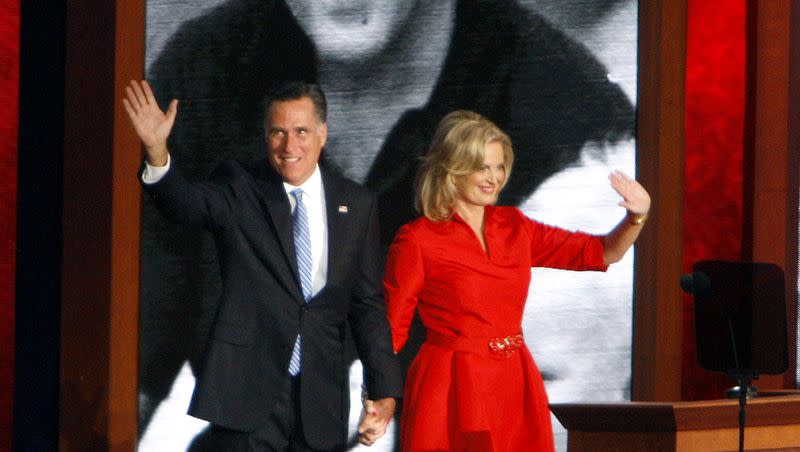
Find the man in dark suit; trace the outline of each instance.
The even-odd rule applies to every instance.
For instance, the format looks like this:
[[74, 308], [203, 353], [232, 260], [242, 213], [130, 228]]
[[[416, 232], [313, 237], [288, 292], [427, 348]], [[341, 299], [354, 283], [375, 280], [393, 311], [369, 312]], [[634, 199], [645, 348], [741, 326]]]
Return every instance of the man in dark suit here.
[[224, 286], [188, 413], [212, 423], [209, 447], [218, 450], [338, 450], [345, 447], [349, 406], [348, 368], [343, 356], [348, 322], [365, 369], [364, 379], [369, 395], [359, 430], [361, 443], [369, 445], [384, 433], [395, 408], [395, 398], [401, 395], [401, 376], [392, 348], [381, 291], [381, 264], [376, 196], [317, 164], [327, 137], [326, 98], [316, 85], [297, 82], [284, 84], [274, 91], [268, 102], [265, 125], [268, 159], [246, 163], [227, 161], [219, 165], [207, 182], [188, 183], [168, 154], [167, 141], [177, 114], [177, 99], [171, 102], [166, 112], [160, 110], [147, 82], [131, 82], [122, 101], [147, 153], [141, 180], [163, 215], [176, 223], [205, 228], [214, 236]]

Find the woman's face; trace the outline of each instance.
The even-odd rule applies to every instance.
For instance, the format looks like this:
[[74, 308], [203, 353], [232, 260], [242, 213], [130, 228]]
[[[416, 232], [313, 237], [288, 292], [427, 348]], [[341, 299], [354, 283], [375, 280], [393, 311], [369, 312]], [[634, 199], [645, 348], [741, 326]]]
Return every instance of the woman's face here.
[[390, 40], [409, 18], [411, 12], [418, 0], [287, 0], [287, 4], [303, 29], [315, 44], [320, 55], [340, 59], [348, 59], [368, 57], [385, 49]]
[[499, 193], [506, 179], [506, 170], [502, 145], [498, 142], [491, 142], [485, 146], [483, 165], [481, 169], [467, 176], [460, 178], [456, 184], [457, 189], [456, 202], [474, 206], [481, 206], [492, 205], [496, 203]]

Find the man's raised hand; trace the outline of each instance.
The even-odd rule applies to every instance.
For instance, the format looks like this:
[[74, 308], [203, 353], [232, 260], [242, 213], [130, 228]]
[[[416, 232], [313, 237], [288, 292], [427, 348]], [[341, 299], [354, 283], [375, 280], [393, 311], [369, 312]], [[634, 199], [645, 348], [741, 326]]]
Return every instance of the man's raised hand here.
[[132, 81], [125, 89], [126, 96], [122, 100], [125, 109], [129, 116], [131, 123], [146, 149], [148, 164], [155, 166], [166, 166], [168, 156], [167, 141], [176, 118], [178, 101], [174, 98], [170, 103], [166, 113], [160, 109], [149, 85], [146, 81]]

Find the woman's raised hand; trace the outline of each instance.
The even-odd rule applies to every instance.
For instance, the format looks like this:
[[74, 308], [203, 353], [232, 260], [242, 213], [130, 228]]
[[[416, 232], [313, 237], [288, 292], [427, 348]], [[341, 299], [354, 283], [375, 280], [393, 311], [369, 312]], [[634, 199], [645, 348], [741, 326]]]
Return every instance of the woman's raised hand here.
[[632, 214], [639, 216], [647, 214], [650, 208], [651, 200], [649, 194], [643, 186], [634, 179], [631, 178], [621, 171], [615, 170], [609, 176], [613, 189], [624, 199], [618, 204], [625, 208]]

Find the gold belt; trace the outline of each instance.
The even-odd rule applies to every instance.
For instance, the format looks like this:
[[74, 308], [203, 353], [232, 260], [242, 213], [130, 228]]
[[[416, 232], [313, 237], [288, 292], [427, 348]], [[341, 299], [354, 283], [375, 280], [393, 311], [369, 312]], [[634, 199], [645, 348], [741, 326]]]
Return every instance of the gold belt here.
[[512, 335], [489, 338], [483, 338], [467, 337], [448, 335], [438, 333], [431, 331], [427, 331], [426, 343], [458, 351], [464, 351], [476, 353], [487, 353], [494, 356], [510, 357], [524, 345], [524, 338], [521, 332]]

